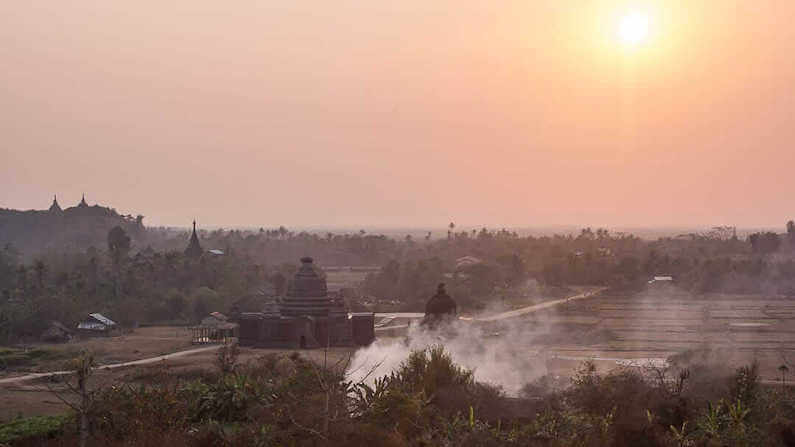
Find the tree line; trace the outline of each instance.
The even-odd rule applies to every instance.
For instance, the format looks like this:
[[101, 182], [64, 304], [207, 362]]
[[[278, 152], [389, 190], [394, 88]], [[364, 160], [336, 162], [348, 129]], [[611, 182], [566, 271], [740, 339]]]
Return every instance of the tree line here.
[[301, 256], [312, 255], [320, 265], [381, 265], [381, 270], [366, 277], [355, 295], [400, 301], [403, 310], [420, 312], [439, 282], [445, 282], [462, 309], [477, 309], [505, 296], [520, 292], [531, 280], [546, 292], [573, 285], [600, 285], [630, 292], [646, 287], [648, 280], [655, 275], [673, 275], [676, 286], [693, 293], [757, 293], [795, 295], [795, 224], [788, 222], [784, 235], [764, 231], [739, 239], [731, 227], [719, 227], [705, 233], [645, 240], [630, 234], [584, 228], [577, 235], [522, 236], [507, 230], [450, 231], [444, 239], [394, 238], [362, 232], [348, 234], [293, 232], [284, 227], [250, 231], [217, 229], [199, 234], [203, 248], [219, 248], [223, 254], [190, 258], [183, 253], [190, 233], [151, 229], [129, 231], [125, 225], [114, 226], [104, 236], [103, 245], [79, 249], [48, 250], [29, 260], [12, 243], [0, 248], [0, 341], [35, 336], [52, 320], [72, 325], [89, 312], [103, 312], [125, 324], [172, 321], [194, 322], [210, 311], [260, 310], [263, 294], [282, 296]]

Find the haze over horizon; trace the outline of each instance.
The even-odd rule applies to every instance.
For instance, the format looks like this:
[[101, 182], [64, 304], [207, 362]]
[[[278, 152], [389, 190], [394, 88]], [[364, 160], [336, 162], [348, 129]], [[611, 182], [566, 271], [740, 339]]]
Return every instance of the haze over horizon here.
[[[795, 100], [795, 2], [722, 0], [687, 2], [590, 0], [576, 3], [553, 1], [322, 2], [240, 1], [234, 7], [207, 0], [180, 0], [166, 4], [144, 0], [131, 4], [89, 1], [69, 3], [6, 2], [0, 5], [0, 54], [4, 63], [0, 92], [0, 207], [47, 209], [54, 193], [63, 207], [75, 205], [84, 191], [88, 202], [116, 207], [122, 213], [144, 213], [148, 225], [186, 225], [194, 218], [207, 225], [338, 227], [456, 225], [535, 226], [548, 225], [781, 227], [793, 215]], [[639, 10], [649, 17], [648, 40], [632, 46], [615, 38], [621, 16]]]

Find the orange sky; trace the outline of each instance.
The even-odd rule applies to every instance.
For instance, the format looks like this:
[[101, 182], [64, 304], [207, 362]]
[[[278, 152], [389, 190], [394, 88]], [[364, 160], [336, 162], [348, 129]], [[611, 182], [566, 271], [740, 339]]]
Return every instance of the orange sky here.
[[[55, 192], [66, 206], [77, 202], [84, 190], [89, 201], [113, 205], [123, 212], [144, 213], [149, 224], [186, 225], [194, 217], [209, 225], [441, 225], [453, 220], [460, 225], [777, 225], [795, 215], [795, 26], [795, 2], [787, 0], [589, 1], [316, 1], [235, 1], [194, 0], [118, 2], [99, 1], [0, 2], [0, 207], [46, 208]], [[633, 48], [616, 40], [617, 19], [629, 9], [647, 11], [652, 25], [648, 42]]]

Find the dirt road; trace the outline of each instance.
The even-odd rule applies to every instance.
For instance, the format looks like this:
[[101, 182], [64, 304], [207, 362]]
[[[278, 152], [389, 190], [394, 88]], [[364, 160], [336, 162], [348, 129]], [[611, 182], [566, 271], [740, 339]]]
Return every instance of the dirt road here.
[[487, 317], [474, 318], [473, 321], [495, 321], [520, 316], [566, 303], [587, 298], [606, 290], [606, 287], [601, 287], [580, 294], [561, 299], [549, 301], [505, 312]]
[[[150, 364], [155, 363], [173, 358], [185, 356], [212, 350], [216, 350], [221, 346], [217, 345], [212, 345], [173, 353], [149, 358], [107, 365], [101, 365], [94, 368], [96, 370], [106, 370], [124, 367]], [[0, 385], [5, 384], [21, 382], [38, 378], [72, 374], [74, 371], [56, 371], [52, 372], [35, 373], [14, 377], [0, 379]]]
[[[607, 289], [606, 287], [600, 287], [575, 295], [566, 298], [548, 301], [485, 317], [477, 317], [473, 318], [463, 317], [459, 317], [460, 320], [467, 321], [480, 321], [484, 322], [501, 320], [520, 316], [546, 309], [562, 304], [591, 297]], [[424, 313], [375, 313], [376, 318], [389, 319], [401, 319], [416, 320], [424, 317]], [[378, 326], [377, 324], [375, 329], [376, 333], [408, 328], [409, 324], [390, 325]]]

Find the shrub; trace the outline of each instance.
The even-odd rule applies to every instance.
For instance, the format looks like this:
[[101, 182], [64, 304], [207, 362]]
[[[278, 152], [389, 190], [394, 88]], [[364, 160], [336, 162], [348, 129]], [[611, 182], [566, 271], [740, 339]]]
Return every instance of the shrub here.
[[68, 415], [59, 415], [57, 416], [39, 416], [17, 419], [7, 423], [0, 425], [0, 444], [5, 444], [18, 441], [29, 438], [43, 438], [52, 437], [62, 433], [66, 422], [70, 419]]

